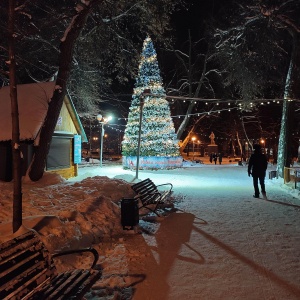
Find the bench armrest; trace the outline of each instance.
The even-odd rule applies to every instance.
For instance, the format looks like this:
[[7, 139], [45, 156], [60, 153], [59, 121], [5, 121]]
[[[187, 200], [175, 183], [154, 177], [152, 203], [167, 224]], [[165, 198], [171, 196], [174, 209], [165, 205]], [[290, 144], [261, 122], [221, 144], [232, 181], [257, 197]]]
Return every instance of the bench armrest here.
[[157, 187], [166, 185], [170, 185], [170, 192], [172, 190], [173, 186], [174, 185], [170, 183], [167, 183], [163, 184], [157, 185]]
[[53, 254], [52, 257], [53, 258], [61, 256], [66, 255], [77, 253], [89, 252], [93, 254], [94, 258], [94, 260], [92, 264], [91, 269], [95, 269], [94, 268], [99, 258], [99, 255], [95, 248], [89, 247], [91, 248], [85, 248], [81, 249], [71, 250], [64, 251], [57, 253]]

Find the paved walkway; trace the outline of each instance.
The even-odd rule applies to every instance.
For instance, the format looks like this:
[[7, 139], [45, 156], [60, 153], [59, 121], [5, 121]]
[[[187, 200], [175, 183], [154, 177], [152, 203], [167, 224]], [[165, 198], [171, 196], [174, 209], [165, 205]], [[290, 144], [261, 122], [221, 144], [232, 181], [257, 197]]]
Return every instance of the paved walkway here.
[[[133, 236], [128, 239], [126, 245], [128, 252], [136, 253], [133, 249], [140, 249], [140, 255], [131, 259], [129, 267], [131, 273], [145, 274], [145, 279], [135, 287], [134, 300], [173, 300], [189, 299], [193, 300], [244, 299], [292, 300], [300, 299], [300, 200], [294, 198], [279, 187], [266, 180], [268, 200], [252, 198], [253, 190], [251, 180], [246, 174], [246, 167], [207, 166], [198, 169], [199, 175], [195, 177], [195, 170], [188, 169], [173, 173], [169, 171], [165, 174], [166, 182], [174, 182], [174, 196], [177, 200], [178, 211], [165, 218], [158, 224], [149, 225], [149, 232], [142, 235]], [[147, 228], [147, 222], [141, 222], [141, 226]], [[148, 176], [149, 172], [141, 176]]]

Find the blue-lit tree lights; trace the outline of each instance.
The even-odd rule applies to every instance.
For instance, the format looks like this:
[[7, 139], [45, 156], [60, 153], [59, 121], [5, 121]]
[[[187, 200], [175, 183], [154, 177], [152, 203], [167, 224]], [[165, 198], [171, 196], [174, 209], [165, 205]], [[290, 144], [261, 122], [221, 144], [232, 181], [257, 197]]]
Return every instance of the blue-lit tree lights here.
[[[142, 116], [140, 154], [142, 156], [159, 156], [176, 157], [180, 156], [179, 151], [178, 141], [176, 137], [173, 120], [171, 118], [169, 105], [165, 97], [165, 91], [162, 85], [162, 81], [158, 64], [157, 57], [151, 38], [147, 37], [144, 42], [139, 68], [138, 76], [135, 85], [128, 117], [128, 122], [125, 130], [124, 139], [122, 143], [122, 156], [136, 156], [138, 148], [139, 127], [140, 109], [140, 101], [144, 102]], [[155, 96], [145, 96], [143, 100], [140, 97], [144, 90], [148, 90]]]

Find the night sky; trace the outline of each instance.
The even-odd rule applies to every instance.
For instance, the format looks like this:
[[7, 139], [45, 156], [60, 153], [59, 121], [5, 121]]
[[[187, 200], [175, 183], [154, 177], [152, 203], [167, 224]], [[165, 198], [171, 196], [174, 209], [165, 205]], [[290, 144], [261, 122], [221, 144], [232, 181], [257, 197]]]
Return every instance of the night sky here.
[[220, 0], [209, 0], [211, 1], [203, 0], [191, 0], [187, 2], [187, 8], [181, 10], [174, 13], [172, 17], [172, 24], [177, 37], [179, 41], [186, 39], [188, 29], [192, 30], [192, 34], [199, 36], [203, 33], [204, 28], [203, 23], [209, 20], [216, 20], [222, 13], [223, 9], [224, 1]]

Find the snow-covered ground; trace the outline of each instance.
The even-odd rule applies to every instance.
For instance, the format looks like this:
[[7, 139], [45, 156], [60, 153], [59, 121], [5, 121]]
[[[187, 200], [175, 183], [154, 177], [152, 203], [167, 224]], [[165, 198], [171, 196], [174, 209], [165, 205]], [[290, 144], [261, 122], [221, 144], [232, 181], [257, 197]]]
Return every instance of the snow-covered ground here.
[[[139, 180], [150, 178], [157, 184], [169, 182], [173, 184], [172, 200], [177, 210], [169, 212], [160, 217], [148, 215], [142, 217], [137, 231], [123, 231], [120, 222], [120, 198], [134, 196], [130, 186], [136, 175], [135, 171], [123, 170], [119, 163], [105, 164], [101, 169], [97, 163], [82, 165], [79, 169], [79, 177], [68, 180], [64, 180], [54, 174], [46, 174], [41, 181], [34, 183], [23, 180], [23, 225], [37, 230], [48, 249], [52, 252], [64, 249], [93, 245], [100, 253], [99, 265], [103, 268], [103, 277], [86, 296], [86, 299], [132, 299], [141, 300], [190, 299], [194, 300], [203, 299], [300, 299], [300, 217], [300, 202], [299, 191], [283, 184], [281, 179], [266, 180], [268, 200], [253, 198], [252, 178], [248, 178], [246, 166], [238, 166], [236, 162], [230, 164], [225, 161], [222, 165], [186, 163], [182, 169], [152, 171], [148, 170], [139, 171]], [[12, 183], [0, 182], [1, 191], [0, 200], [0, 240], [6, 240], [11, 230], [12, 204]], [[89, 257], [55, 261], [60, 271], [70, 267], [89, 267]], [[275, 166], [269, 166], [269, 170], [274, 170]]]

